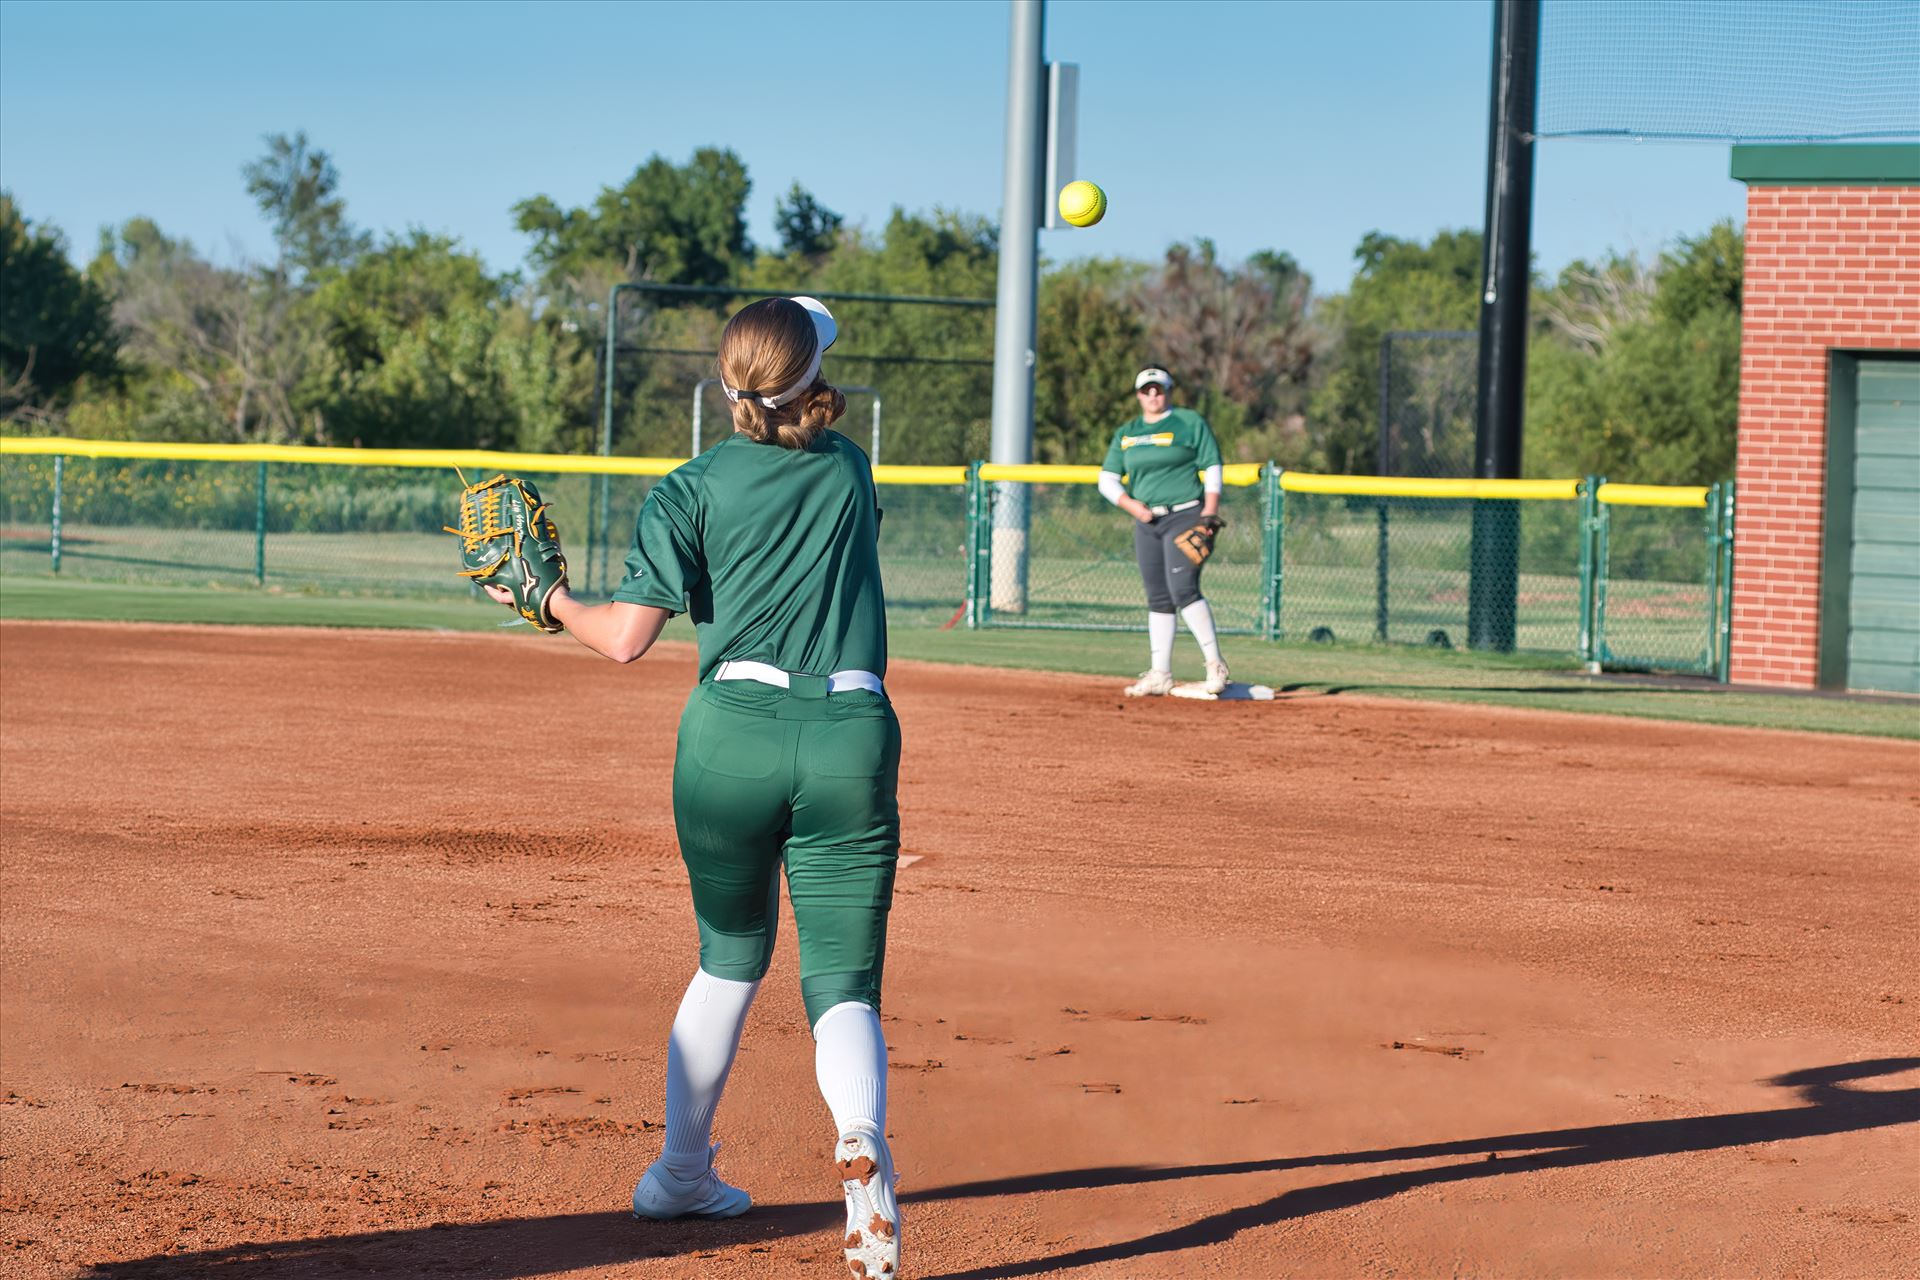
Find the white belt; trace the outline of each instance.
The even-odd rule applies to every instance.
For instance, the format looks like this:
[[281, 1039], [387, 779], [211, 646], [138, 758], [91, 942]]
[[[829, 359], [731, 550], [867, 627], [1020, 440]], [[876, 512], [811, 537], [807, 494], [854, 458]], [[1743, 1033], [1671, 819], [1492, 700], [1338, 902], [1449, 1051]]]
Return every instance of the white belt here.
[[[719, 663], [714, 670], [713, 681], [750, 680], [782, 688], [790, 688], [791, 678], [789, 673], [772, 665], [755, 661], [731, 660]], [[884, 691], [881, 678], [869, 671], [855, 669], [836, 672], [827, 677], [829, 693], [859, 689], [879, 693]]]
[[1155, 516], [1160, 516], [1184, 511], [1201, 505], [1202, 500], [1193, 500], [1188, 502], [1166, 506], [1149, 506], [1149, 512]]

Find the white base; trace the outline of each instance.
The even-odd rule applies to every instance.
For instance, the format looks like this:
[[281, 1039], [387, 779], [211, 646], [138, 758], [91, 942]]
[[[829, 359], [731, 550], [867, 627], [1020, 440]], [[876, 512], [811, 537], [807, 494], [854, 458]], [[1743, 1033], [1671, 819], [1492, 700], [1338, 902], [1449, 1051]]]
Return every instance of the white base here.
[[1218, 694], [1208, 692], [1202, 682], [1177, 684], [1171, 692], [1172, 696], [1200, 700], [1243, 700], [1270, 701], [1275, 699], [1275, 692], [1270, 686], [1230, 682], [1225, 690]]

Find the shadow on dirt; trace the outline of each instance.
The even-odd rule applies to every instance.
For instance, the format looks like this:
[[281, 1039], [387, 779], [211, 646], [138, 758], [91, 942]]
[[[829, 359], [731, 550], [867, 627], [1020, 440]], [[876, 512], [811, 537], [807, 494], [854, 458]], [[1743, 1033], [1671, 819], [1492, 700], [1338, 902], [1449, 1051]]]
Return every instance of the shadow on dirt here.
[[1328, 685], [1323, 688], [1310, 685], [1292, 685], [1281, 691], [1305, 696], [1336, 697], [1347, 693], [1365, 694], [1383, 691], [1482, 694], [1550, 694], [1615, 695], [1630, 694], [1649, 695], [1702, 694], [1710, 691], [1703, 689], [1674, 689], [1626, 685], [1608, 686], [1543, 683], [1521, 685], [1464, 685], [1452, 686], [1425, 684], [1378, 684]]
[[1289, 1191], [1264, 1202], [1206, 1217], [1194, 1223], [1126, 1241], [1013, 1263], [942, 1275], [936, 1280], [975, 1280], [1043, 1274], [1068, 1267], [1135, 1259], [1217, 1243], [1247, 1229], [1383, 1199], [1414, 1188], [1512, 1174], [1821, 1136], [1920, 1121], [1920, 1088], [1881, 1091], [1846, 1089], [1840, 1083], [1920, 1068], [1920, 1058], [1891, 1058], [1802, 1070], [1773, 1078], [1767, 1083], [1794, 1090], [1810, 1105], [1763, 1111], [1537, 1132], [1343, 1154], [1162, 1169], [1085, 1170], [937, 1189], [925, 1199], [1051, 1190], [1319, 1166], [1390, 1163], [1455, 1156], [1470, 1158], [1444, 1167], [1382, 1174]]
[[[984, 1180], [909, 1193], [904, 1203], [977, 1199], [1319, 1167], [1388, 1164], [1459, 1157], [1457, 1164], [1373, 1175], [1290, 1191], [1270, 1199], [1139, 1238], [934, 1277], [929, 1280], [983, 1280], [1044, 1274], [1064, 1268], [1142, 1259], [1221, 1242], [1247, 1229], [1381, 1200], [1422, 1186], [1829, 1135], [1920, 1122], [1920, 1088], [1881, 1090], [1842, 1087], [1846, 1083], [1920, 1068], [1920, 1059], [1906, 1056], [1811, 1068], [1774, 1077], [1766, 1083], [1795, 1091], [1804, 1105], [1761, 1111], [1532, 1132], [1356, 1152], [1170, 1167], [1110, 1166]], [[838, 1268], [839, 1203], [758, 1206], [745, 1218], [723, 1223], [636, 1224], [624, 1213], [590, 1213], [419, 1228], [236, 1246], [97, 1265], [83, 1274], [90, 1280], [190, 1275], [317, 1278], [345, 1275], [471, 1275], [530, 1277], [665, 1258], [765, 1250], [765, 1242], [820, 1233], [819, 1263]]]

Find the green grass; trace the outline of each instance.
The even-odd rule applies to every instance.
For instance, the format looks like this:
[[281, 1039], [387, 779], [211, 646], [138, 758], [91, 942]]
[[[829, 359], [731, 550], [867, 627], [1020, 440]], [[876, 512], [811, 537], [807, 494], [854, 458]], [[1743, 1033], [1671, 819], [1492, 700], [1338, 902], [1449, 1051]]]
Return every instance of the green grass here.
[[[263, 539], [201, 510], [212, 499], [182, 491], [179, 528], [108, 520], [127, 509], [98, 495], [71, 508], [62, 524], [60, 581], [254, 593], [256, 572], [286, 597], [415, 598], [428, 610], [459, 599], [451, 574], [452, 540], [438, 529], [438, 516], [411, 510], [422, 494], [417, 475], [361, 475], [356, 486], [287, 487], [276, 512], [341, 520], [352, 532], [271, 531]], [[1028, 574], [1029, 619], [1052, 624], [1138, 627], [1141, 593], [1126, 521], [1084, 486], [1035, 486]], [[1279, 624], [1293, 639], [1328, 630], [1337, 641], [1366, 644], [1375, 638], [1379, 517], [1373, 507], [1295, 494], [1290, 503]], [[1385, 639], [1417, 645], [1437, 631], [1459, 645], [1467, 627], [1471, 538], [1466, 506], [1415, 501], [1392, 510]], [[967, 526], [961, 490], [907, 488], [884, 495], [891, 508], [880, 537], [890, 610], [896, 626], [937, 625], [951, 617], [965, 591]], [[1610, 581], [1604, 641], [1621, 662], [1664, 670], [1703, 670], [1708, 664], [1711, 614], [1704, 582], [1675, 572], [1690, 557], [1665, 553]], [[1571, 655], [1579, 646], [1580, 597], [1571, 509], [1546, 504], [1528, 510], [1517, 585], [1515, 643], [1528, 652]], [[1255, 491], [1238, 489], [1228, 494], [1229, 523], [1205, 583], [1218, 622], [1229, 634], [1257, 631], [1263, 607], [1261, 514]], [[22, 499], [0, 525], [0, 579], [47, 580], [52, 547], [36, 503]], [[613, 555], [592, 556], [577, 541], [574, 582], [589, 591], [619, 573], [625, 508], [608, 526]], [[548, 491], [583, 505], [587, 488], [557, 476]], [[251, 512], [251, 478], [219, 491]], [[1655, 533], [1679, 537], [1678, 526], [1635, 524], [1637, 543]], [[347, 517], [357, 508], [374, 526], [356, 527]], [[125, 483], [140, 468], [122, 468], [114, 482]], [[626, 490], [619, 501], [630, 506], [640, 493]]]
[[289, 626], [379, 627], [450, 630], [484, 630], [496, 627], [506, 614], [490, 602], [439, 599], [399, 600], [282, 593], [249, 587], [210, 586], [198, 589], [79, 580], [28, 579], [0, 576], [0, 619], [50, 619], [130, 622], [240, 624]]
[[[1236, 679], [1306, 694], [1385, 696], [1748, 726], [1920, 739], [1920, 701], [1829, 697], [1727, 690], [1704, 683], [1645, 684], [1581, 674], [1551, 655], [1502, 655], [1363, 644], [1273, 644], [1238, 637], [1227, 644]], [[0, 619], [70, 619], [186, 623], [378, 627], [483, 631], [498, 628], [504, 614], [488, 602], [443, 599], [401, 600], [280, 593], [248, 587], [182, 588], [8, 575], [0, 580]], [[1113, 677], [1116, 685], [1144, 666], [1144, 636], [1136, 633], [941, 629], [907, 623], [897, 613], [890, 640], [895, 657], [927, 661], [1088, 673]], [[1184, 678], [1199, 678], [1198, 652], [1183, 633], [1176, 651], [1176, 672]]]
[[[1348, 694], [1486, 704], [1568, 712], [1612, 714], [1716, 724], [1920, 739], [1920, 701], [1830, 697], [1724, 689], [1706, 682], [1640, 683], [1609, 677], [1590, 677], [1568, 668], [1566, 660], [1544, 655], [1499, 655], [1396, 646], [1272, 644], [1242, 638], [1225, 643], [1235, 679], [1303, 693]], [[1145, 665], [1145, 636], [1131, 634], [997, 630], [974, 632], [895, 628], [889, 640], [895, 657], [941, 662], [1079, 672], [1114, 676], [1116, 688]], [[1183, 633], [1176, 649], [1176, 675], [1200, 679], [1199, 652]]]

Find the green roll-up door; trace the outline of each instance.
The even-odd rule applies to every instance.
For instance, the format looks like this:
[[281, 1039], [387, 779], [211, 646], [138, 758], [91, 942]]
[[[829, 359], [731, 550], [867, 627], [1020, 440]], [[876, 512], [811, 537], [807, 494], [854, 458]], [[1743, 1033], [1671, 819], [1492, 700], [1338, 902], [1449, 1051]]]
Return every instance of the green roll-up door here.
[[1920, 361], [1875, 360], [1863, 356], [1857, 364], [1856, 405], [1847, 654], [1847, 686], [1855, 689], [1920, 693]]

